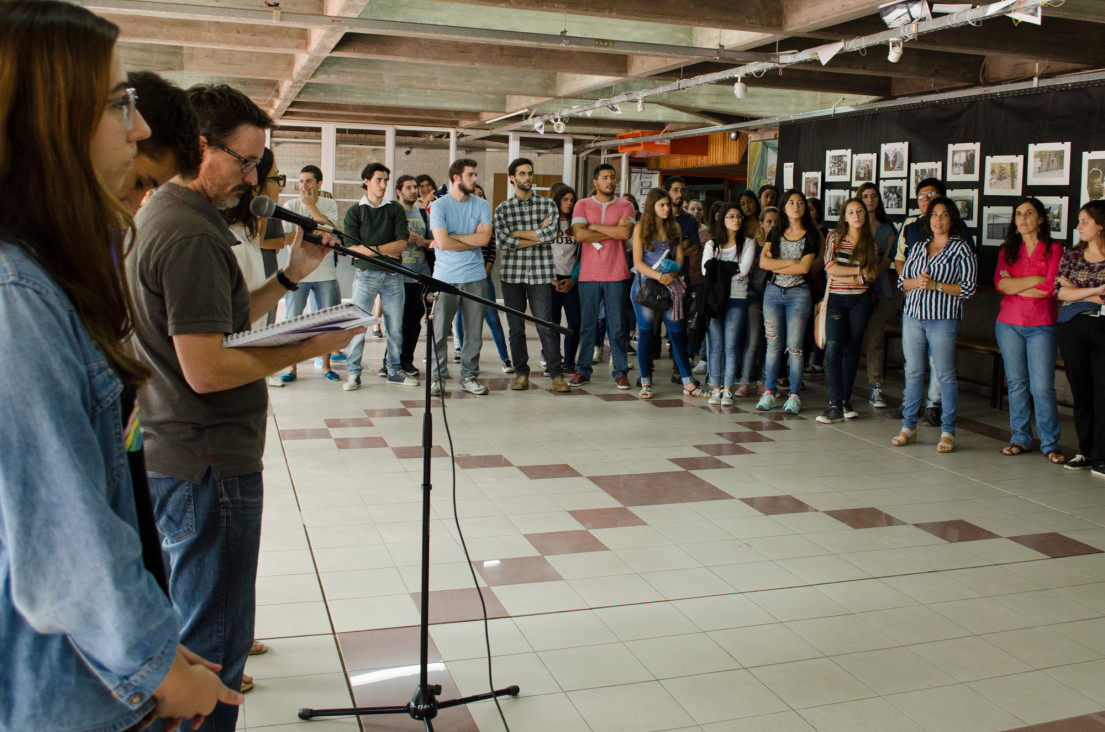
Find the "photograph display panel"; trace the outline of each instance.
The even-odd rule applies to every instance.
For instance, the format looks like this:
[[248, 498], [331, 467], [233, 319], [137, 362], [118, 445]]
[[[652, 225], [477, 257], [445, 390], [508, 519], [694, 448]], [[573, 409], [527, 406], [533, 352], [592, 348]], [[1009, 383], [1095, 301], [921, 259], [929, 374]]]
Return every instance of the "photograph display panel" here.
[[1065, 186], [1069, 184], [1070, 178], [1070, 141], [1061, 143], [1052, 143], [1030, 144], [1028, 148], [1028, 155], [1026, 167], [1027, 178], [1026, 183], [1030, 186]]
[[946, 182], [974, 182], [979, 180], [980, 152], [981, 142], [961, 143], [948, 145]]
[[885, 143], [881, 145], [880, 164], [880, 178], [898, 178], [907, 176], [909, 151], [909, 142], [897, 142]]
[[1017, 155], [1009, 156], [986, 156], [985, 195], [990, 196], [1022, 196], [1023, 156]]
[[825, 182], [840, 182], [847, 183], [851, 181], [851, 162], [852, 158], [851, 149], [832, 149], [825, 152]]

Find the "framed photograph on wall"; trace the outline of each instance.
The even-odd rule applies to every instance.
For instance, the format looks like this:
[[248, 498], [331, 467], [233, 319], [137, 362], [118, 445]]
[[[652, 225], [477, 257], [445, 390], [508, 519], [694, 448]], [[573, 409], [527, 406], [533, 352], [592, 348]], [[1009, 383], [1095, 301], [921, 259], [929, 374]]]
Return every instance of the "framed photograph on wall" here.
[[1013, 212], [1011, 206], [986, 206], [983, 210], [983, 219], [981, 233], [983, 246], [1002, 246], [1008, 228], [1012, 226]]
[[899, 178], [898, 179], [880, 180], [879, 185], [879, 192], [886, 213], [890, 215], [905, 215], [907, 211], [907, 202], [908, 198], [907, 179]]
[[963, 223], [968, 227], [972, 228], [978, 225], [978, 189], [958, 189], [956, 190], [948, 190], [947, 195], [956, 205]]
[[845, 201], [848, 199], [848, 191], [844, 189], [826, 189], [824, 192], [824, 216], [825, 221], [837, 221], [842, 213]]
[[852, 175], [851, 182], [853, 186], [858, 186], [867, 182], [874, 182], [876, 178], [877, 164], [878, 155], [874, 153], [860, 154], [853, 155], [852, 166]]
[[946, 182], [979, 181], [980, 149], [980, 142], [962, 143], [948, 145], [947, 175]]
[[917, 188], [920, 181], [929, 178], [942, 179], [942, 174], [943, 162], [934, 161], [926, 162], [914, 163], [910, 165], [909, 185], [909, 198], [915, 198]]
[[1092, 200], [1100, 200], [1105, 199], [1105, 151], [1083, 152], [1083, 163], [1081, 185], [1081, 198], [1080, 207]]
[[1065, 196], [1061, 197], [1049, 196], [1040, 196], [1039, 200], [1048, 211], [1048, 221], [1052, 237], [1056, 239], [1066, 239], [1068, 231], [1068, 210], [1069, 198]]
[[821, 172], [804, 172], [802, 176], [802, 192], [808, 198], [814, 197], [821, 198]]
[[1070, 142], [1052, 143], [1030, 144], [1028, 148], [1028, 154], [1026, 182], [1029, 186], [1052, 185], [1069, 185], [1070, 177]]
[[880, 167], [880, 178], [893, 178], [906, 177], [908, 168], [908, 158], [909, 142], [894, 142], [881, 144]]
[[988, 196], [1022, 196], [1022, 182], [1023, 156], [987, 156], [985, 168], [985, 183], [984, 194]]
[[825, 182], [839, 182], [848, 183], [851, 179], [851, 149], [836, 149], [826, 151], [825, 176]]

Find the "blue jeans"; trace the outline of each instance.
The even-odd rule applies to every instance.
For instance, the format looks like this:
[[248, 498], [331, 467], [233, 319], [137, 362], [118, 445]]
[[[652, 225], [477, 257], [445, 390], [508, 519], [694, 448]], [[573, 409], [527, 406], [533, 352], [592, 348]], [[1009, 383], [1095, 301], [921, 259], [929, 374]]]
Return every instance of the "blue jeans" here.
[[[401, 365], [402, 333], [403, 315], [405, 303], [404, 284], [401, 276], [374, 270], [360, 270], [356, 275], [353, 282], [352, 299], [355, 304], [371, 312], [376, 295], [380, 294], [386, 333], [386, 365], [389, 376], [398, 373]], [[358, 376], [362, 370], [362, 359], [365, 337], [363, 333], [354, 336], [347, 350], [349, 376]]]
[[1032, 447], [1031, 416], [1035, 409], [1037, 431], [1043, 453], [1059, 450], [1060, 427], [1054, 385], [1055, 366], [1057, 351], [1056, 329], [1054, 325], [1034, 326], [1015, 326], [998, 321], [995, 328], [997, 341], [1001, 351], [1008, 384], [1010, 423], [1012, 432], [1011, 443]]
[[[254, 636], [255, 592], [263, 500], [262, 474], [256, 473], [219, 480], [209, 470], [200, 483], [192, 483], [152, 472], [147, 474], [169, 576], [170, 597], [181, 623], [181, 642], [204, 658], [223, 667], [219, 675], [225, 685], [238, 690]], [[238, 707], [219, 704], [200, 728], [208, 732], [234, 732], [238, 713]]]
[[[563, 336], [563, 371], [567, 373], [575, 371], [579, 343], [581, 314], [580, 309], [579, 290], [578, 283], [566, 293], [558, 293], [553, 286], [549, 285], [552, 295], [552, 320], [557, 323], [561, 323], [561, 313], [563, 312], [566, 327], [572, 330], [572, 336]], [[566, 279], [558, 275], [556, 279]], [[559, 341], [560, 335], [555, 336]]]
[[764, 330], [767, 343], [767, 354], [765, 360], [765, 390], [775, 394], [784, 345], [784, 336], [780, 334], [780, 328], [785, 329], [785, 347], [788, 354], [790, 385], [790, 394], [801, 394], [803, 366], [803, 344], [806, 324], [812, 308], [810, 291], [807, 285], [784, 289], [768, 283], [764, 296], [763, 305]]
[[309, 296], [313, 291], [315, 311], [335, 306], [340, 304], [340, 289], [337, 279], [321, 281], [309, 282], [300, 282], [297, 290], [289, 292], [285, 295], [286, 307], [286, 318], [292, 318], [300, 315], [305, 311]]
[[764, 348], [763, 301], [762, 295], [750, 293], [747, 300], [747, 312], [748, 318], [747, 337], [740, 374], [741, 383], [748, 383], [754, 380], [763, 378]]
[[[509, 358], [507, 344], [498, 311], [483, 305], [486, 309], [484, 320], [491, 334], [501, 361]], [[458, 349], [463, 350], [464, 334], [464, 323], [459, 311], [454, 320], [454, 333]], [[496, 300], [496, 293], [492, 279], [488, 277], [486, 281], [488, 293], [485, 297], [490, 300]]]
[[[637, 359], [643, 385], [652, 383], [651, 341], [654, 336], [654, 326], [658, 319], [662, 318], [670, 340], [673, 360], [685, 384], [693, 380], [688, 359], [686, 335], [683, 322], [672, 318], [670, 310], [658, 311], [640, 305], [634, 302], [633, 307], [638, 325]], [[629, 298], [634, 301], [641, 284], [639, 277], [633, 277]]]
[[710, 346], [708, 356], [710, 383], [713, 387], [732, 387], [737, 373], [738, 360], [742, 357], [740, 346], [748, 317], [748, 299], [736, 299], [730, 298], [724, 317], [712, 318], [709, 324], [709, 340]]
[[[577, 372], [589, 379], [593, 373], [593, 351], [597, 341], [600, 306], [605, 301], [607, 326], [610, 334], [610, 346], [613, 364], [612, 377], [625, 376], [628, 371], [627, 350], [627, 334], [624, 316], [629, 280], [601, 282], [590, 281], [578, 283], [581, 311], [579, 354], [576, 365]], [[639, 338], [642, 328], [639, 324]]]
[[829, 391], [830, 405], [843, 408], [844, 402], [850, 402], [858, 368], [859, 357], [863, 348], [865, 330], [875, 307], [870, 294], [839, 295], [831, 293], [827, 302], [825, 368]]
[[958, 394], [958, 385], [955, 367], [955, 343], [960, 324], [959, 319], [919, 319], [904, 315], [902, 327], [902, 347], [906, 361], [905, 366], [906, 388], [902, 407], [903, 413], [902, 427], [915, 429], [925, 387], [924, 375], [926, 363], [931, 361], [932, 370], [940, 386], [942, 409], [942, 431], [954, 434], [956, 425]]

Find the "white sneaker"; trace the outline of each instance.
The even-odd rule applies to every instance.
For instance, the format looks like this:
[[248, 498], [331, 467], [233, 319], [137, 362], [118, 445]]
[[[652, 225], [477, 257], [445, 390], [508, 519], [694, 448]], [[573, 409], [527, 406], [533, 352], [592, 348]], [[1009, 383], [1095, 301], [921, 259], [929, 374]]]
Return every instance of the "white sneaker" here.
[[733, 406], [734, 402], [733, 397], [731, 390], [727, 388], [723, 388], [721, 391], [721, 401], [720, 399], [721, 406]]
[[361, 385], [360, 375], [352, 375], [348, 377], [347, 381], [343, 383], [343, 390], [348, 391], [354, 391], [359, 389]]
[[267, 385], [271, 387], [284, 387], [285, 383], [281, 380], [279, 375], [273, 374], [266, 377]]
[[434, 380], [431, 385], [430, 393], [431, 397], [438, 398], [442, 396], [443, 390], [442, 382], [439, 380]]
[[704, 360], [700, 360], [693, 369], [693, 373], [698, 374], [703, 374], [707, 373], [708, 368], [707, 364]]
[[474, 378], [467, 378], [462, 383], [462, 389], [470, 393], [478, 395], [486, 395], [489, 391], [487, 387]]
[[708, 400], [708, 405], [720, 405], [721, 401], [721, 389], [715, 388], [711, 390], [710, 396]]
[[602, 360], [603, 350], [603, 346], [595, 346], [593, 353], [593, 362], [600, 363]]

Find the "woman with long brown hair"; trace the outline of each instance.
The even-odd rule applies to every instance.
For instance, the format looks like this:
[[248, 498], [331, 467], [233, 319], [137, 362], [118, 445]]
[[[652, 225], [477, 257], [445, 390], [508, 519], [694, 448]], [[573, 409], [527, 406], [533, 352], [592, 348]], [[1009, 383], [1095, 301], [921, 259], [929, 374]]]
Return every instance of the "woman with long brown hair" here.
[[[157, 717], [171, 717], [170, 730], [183, 718], [198, 722], [220, 702], [241, 703], [240, 695], [225, 688], [206, 663], [179, 644], [179, 622], [167, 597], [144, 566], [120, 405], [122, 388], [139, 386], [148, 374], [123, 345], [131, 332], [131, 307], [121, 269], [130, 217], [114, 195], [136, 155], [136, 142], [149, 134], [114, 48], [119, 28], [76, 5], [48, 0], [0, 3], [0, 182], [8, 199], [0, 210], [0, 481], [0, 629], [5, 671], [0, 677], [0, 729], [125, 729]], [[27, 360], [35, 363], [44, 388], [26, 388]]]

